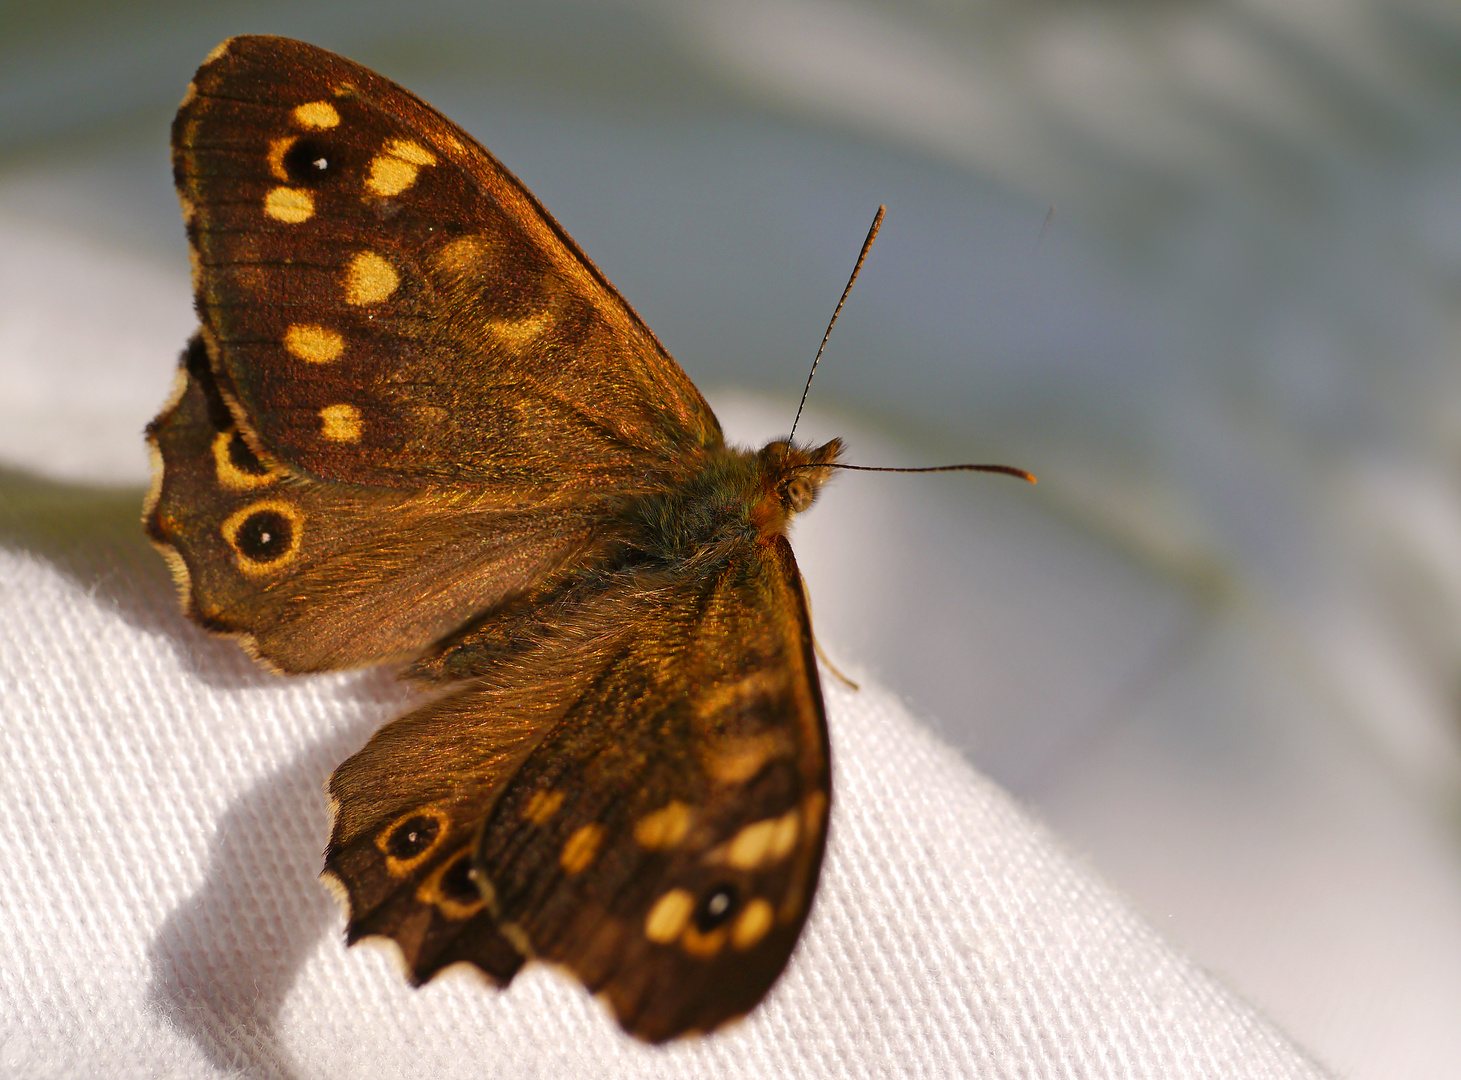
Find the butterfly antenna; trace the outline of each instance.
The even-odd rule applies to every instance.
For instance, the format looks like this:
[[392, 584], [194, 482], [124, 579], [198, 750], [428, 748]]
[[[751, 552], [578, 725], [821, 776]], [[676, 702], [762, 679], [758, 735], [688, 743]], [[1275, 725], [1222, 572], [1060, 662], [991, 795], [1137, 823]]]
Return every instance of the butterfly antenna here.
[[813, 464], [799, 467], [812, 468], [829, 468], [859, 471], [869, 471], [911, 473], [924, 473], [962, 471], [974, 471], [1001, 474], [1024, 480], [1032, 484], [1037, 483], [1037, 479], [1033, 474], [1015, 467], [998, 464], [956, 464], [928, 467], [873, 467], [832, 462], [824, 465]]
[[811, 367], [788, 439], [789, 443], [794, 434], [805, 404], [812, 379], [828, 340], [852, 287], [858, 276], [870, 249], [877, 235], [886, 212], [886, 206], [881, 204], [875, 215], [849, 279], [835, 308]]

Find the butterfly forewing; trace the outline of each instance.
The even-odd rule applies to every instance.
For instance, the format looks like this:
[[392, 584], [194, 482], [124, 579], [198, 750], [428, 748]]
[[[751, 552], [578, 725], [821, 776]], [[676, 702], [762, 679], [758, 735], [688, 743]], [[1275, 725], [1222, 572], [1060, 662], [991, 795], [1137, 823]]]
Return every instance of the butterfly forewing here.
[[202, 342], [196, 338], [183, 358], [179, 399], [149, 426], [149, 438], [162, 464], [143, 521], [173, 563], [187, 610], [212, 631], [244, 636], [246, 646], [276, 667], [291, 672], [325, 670], [414, 656], [499, 600], [561, 574], [570, 563], [581, 574], [614, 535], [602, 504], [582, 498], [507, 511], [471, 487], [444, 494], [316, 480], [249, 450], [218, 393]]
[[627, 486], [646, 475], [683, 471], [699, 450], [721, 444], [717, 422], [697, 390], [623, 300], [514, 177], [472, 139], [410, 93], [364, 68], [309, 45], [277, 38], [234, 38], [200, 68], [173, 127], [174, 170], [195, 257], [197, 304], [218, 380], [255, 448], [321, 477], [396, 487], [443, 481], [492, 488], [521, 503], [566, 490]]

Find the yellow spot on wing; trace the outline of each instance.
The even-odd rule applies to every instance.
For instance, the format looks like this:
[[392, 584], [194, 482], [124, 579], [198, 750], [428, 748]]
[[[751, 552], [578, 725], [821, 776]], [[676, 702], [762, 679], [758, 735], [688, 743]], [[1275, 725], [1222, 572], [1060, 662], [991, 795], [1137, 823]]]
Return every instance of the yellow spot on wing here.
[[794, 749], [790, 736], [785, 731], [773, 730], [744, 738], [719, 740], [706, 746], [701, 755], [701, 763], [707, 775], [714, 781], [721, 784], [741, 784], [753, 778], [770, 760], [790, 755]]
[[595, 822], [581, 827], [573, 833], [565, 844], [560, 855], [560, 864], [567, 874], [576, 874], [588, 868], [597, 856], [605, 834], [604, 828]]
[[773, 924], [773, 907], [766, 900], [758, 897], [750, 901], [734, 923], [731, 932], [731, 940], [733, 947], [739, 950], [749, 949], [760, 941]]
[[344, 287], [346, 301], [354, 305], [363, 305], [381, 302], [390, 296], [399, 284], [399, 277], [393, 266], [384, 258], [372, 252], [364, 252], [355, 256], [346, 270]]
[[195, 84], [190, 81], [187, 86], [185, 93], [179, 105], [179, 109], [183, 108], [190, 104], [197, 97], [197, 90]]
[[646, 919], [645, 934], [648, 939], [659, 944], [667, 944], [678, 938], [687, 924], [694, 907], [694, 898], [687, 890], [676, 888], [664, 893], [652, 907]]
[[323, 327], [297, 324], [291, 326], [286, 330], [283, 341], [285, 348], [296, 358], [312, 363], [325, 363], [335, 360], [343, 350], [343, 337], [337, 332]]
[[767, 668], [755, 672], [738, 681], [716, 685], [698, 699], [695, 706], [697, 715], [703, 719], [713, 719], [727, 711], [744, 712], [780, 695], [786, 686], [788, 677], [784, 671], [774, 668]]
[[411, 140], [393, 139], [387, 145], [385, 150], [389, 155], [419, 167], [433, 166], [437, 160], [434, 154], [430, 150]]
[[386, 196], [396, 195], [410, 187], [416, 180], [419, 168], [436, 164], [435, 155], [414, 141], [396, 139], [388, 142], [381, 153], [371, 161], [369, 174], [365, 182], [366, 189], [375, 195]]
[[359, 410], [350, 404], [334, 404], [321, 409], [319, 413], [322, 424], [322, 435], [327, 439], [338, 442], [355, 442], [360, 439], [361, 427]]
[[564, 795], [562, 791], [541, 790], [533, 793], [523, 812], [525, 818], [536, 825], [543, 825], [553, 817], [561, 806], [564, 800]]
[[274, 481], [274, 477], [269, 473], [252, 473], [239, 468], [234, 462], [229, 450], [236, 433], [231, 430], [217, 433], [214, 438], [212, 448], [216, 473], [221, 484], [226, 488], [233, 490], [243, 490], [268, 485]]
[[[448, 896], [441, 888], [442, 879], [461, 862], [461, 858], [447, 858], [427, 879], [418, 889], [416, 895], [421, 902], [434, 906], [447, 918], [458, 921], [470, 918], [486, 906], [485, 896], [465, 902], [453, 896]], [[474, 883], [478, 883], [479, 873], [473, 868], [468, 872]]]
[[278, 180], [288, 180], [289, 176], [283, 161], [285, 155], [298, 139], [300, 137], [291, 135], [286, 137], [271, 140], [268, 159], [271, 174]]
[[210, 64], [224, 56], [227, 52], [232, 40], [230, 37], [216, 46], [208, 53], [203, 62], [203, 65]]
[[264, 206], [266, 214], [273, 219], [290, 224], [297, 224], [307, 220], [314, 215], [314, 202], [312, 194], [305, 189], [280, 186], [272, 189], [267, 193]]
[[690, 807], [678, 800], [672, 800], [663, 807], [646, 815], [637, 822], [634, 828], [634, 835], [637, 842], [643, 848], [654, 850], [672, 847], [679, 843], [689, 829], [692, 813]]
[[710, 862], [722, 862], [740, 870], [754, 870], [779, 862], [792, 852], [801, 829], [803, 812], [802, 808], [795, 808], [780, 816], [762, 820], [743, 827], [729, 842], [709, 853], [706, 858]]
[[730, 842], [725, 853], [725, 862], [738, 869], [754, 869], [767, 859], [777, 824], [777, 819], [768, 819], [743, 827]]
[[801, 826], [800, 819], [801, 815], [797, 809], [793, 809], [777, 819], [768, 848], [768, 859], [773, 862], [779, 861], [787, 856], [794, 848]]
[[297, 106], [292, 112], [293, 119], [296, 124], [307, 129], [324, 130], [337, 126], [340, 122], [340, 117], [334, 105], [327, 101], [316, 101]]
[[727, 929], [724, 925], [708, 933], [702, 933], [692, 924], [686, 927], [680, 940], [681, 947], [685, 952], [698, 959], [708, 959], [717, 954], [724, 945], [727, 935]]

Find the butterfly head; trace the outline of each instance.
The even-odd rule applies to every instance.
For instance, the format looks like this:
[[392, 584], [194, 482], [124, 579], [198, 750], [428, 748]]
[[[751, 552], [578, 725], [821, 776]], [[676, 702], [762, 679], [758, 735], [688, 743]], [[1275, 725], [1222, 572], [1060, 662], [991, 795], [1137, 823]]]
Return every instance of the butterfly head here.
[[781, 533], [793, 516], [809, 508], [815, 500], [822, 486], [832, 477], [832, 468], [843, 448], [842, 440], [835, 438], [819, 447], [800, 447], [786, 440], [777, 440], [767, 444], [759, 453], [761, 472], [761, 499], [755, 516], [764, 533]]

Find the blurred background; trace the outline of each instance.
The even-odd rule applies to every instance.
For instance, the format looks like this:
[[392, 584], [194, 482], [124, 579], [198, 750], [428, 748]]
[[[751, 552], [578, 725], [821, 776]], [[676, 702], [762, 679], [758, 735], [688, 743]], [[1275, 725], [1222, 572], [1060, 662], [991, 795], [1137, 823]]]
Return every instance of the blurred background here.
[[163, 399], [192, 320], [185, 245], [169, 176], [168, 122], [194, 67], [217, 41], [239, 32], [290, 34], [345, 54], [406, 85], [479, 137], [538, 195], [653, 327], [741, 440], [784, 434], [822, 330], [877, 204], [888, 220], [825, 356], [799, 436], [849, 436], [853, 461], [872, 465], [1004, 460], [1040, 475], [1036, 489], [997, 478], [840, 476], [795, 537], [825, 647], [847, 669], [893, 687], [968, 761], [1012, 791], [1168, 934], [1345, 1077], [1461, 1076], [1461, 56], [1461, 7], [1450, 0], [1268, 0], [1150, 3], [743, 0], [498, 3], [223, 3], [61, 1], [0, 9], [0, 480], [139, 493], [148, 473], [140, 432]]

